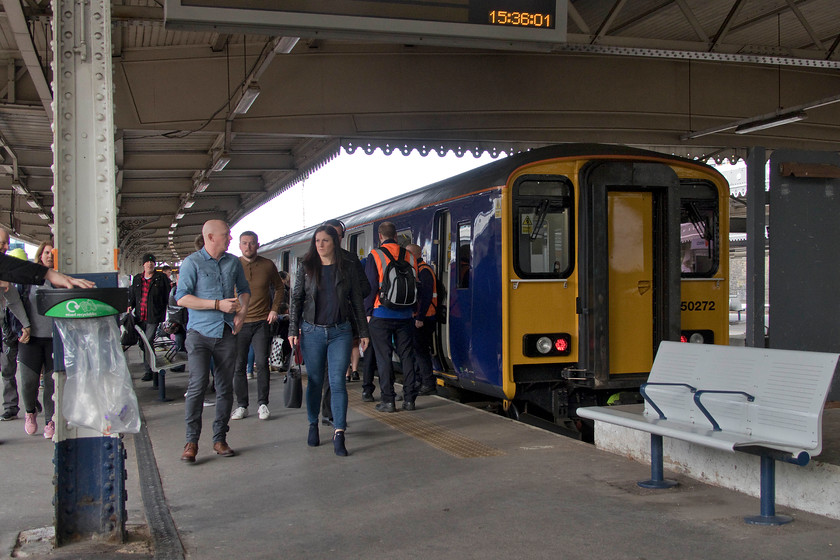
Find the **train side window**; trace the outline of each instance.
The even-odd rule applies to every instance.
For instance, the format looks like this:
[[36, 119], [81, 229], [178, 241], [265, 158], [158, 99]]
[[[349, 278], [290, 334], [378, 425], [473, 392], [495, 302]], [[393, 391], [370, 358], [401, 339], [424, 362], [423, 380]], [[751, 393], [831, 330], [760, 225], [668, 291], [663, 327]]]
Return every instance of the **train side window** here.
[[404, 247], [413, 242], [412, 233], [410, 229], [403, 230], [398, 230], [396, 239], [399, 246]]
[[358, 257], [360, 259], [364, 258], [367, 253], [366, 249], [365, 232], [363, 231], [350, 235], [347, 250]]
[[468, 222], [460, 222], [458, 225], [458, 248], [457, 252], [458, 258], [458, 288], [461, 289], [469, 288], [471, 261], [471, 251], [470, 247], [471, 237], [471, 224]]
[[690, 278], [711, 277], [717, 272], [719, 265], [719, 220], [718, 193], [713, 184], [705, 181], [682, 181], [680, 189], [680, 223], [681, 271], [682, 277]]
[[525, 176], [518, 179], [514, 186], [513, 208], [514, 268], [517, 275], [521, 278], [566, 278], [572, 273], [574, 263], [572, 223], [573, 219], [572, 202], [572, 185], [566, 177], [558, 176]]
[[289, 272], [290, 266], [290, 251], [284, 251], [281, 255], [280, 270], [284, 271]]

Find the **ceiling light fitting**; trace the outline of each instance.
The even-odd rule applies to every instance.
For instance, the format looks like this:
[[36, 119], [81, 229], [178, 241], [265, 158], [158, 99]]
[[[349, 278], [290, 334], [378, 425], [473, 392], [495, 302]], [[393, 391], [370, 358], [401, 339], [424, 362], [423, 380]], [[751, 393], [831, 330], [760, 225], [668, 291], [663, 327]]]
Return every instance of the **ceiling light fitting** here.
[[231, 159], [227, 152], [220, 152], [214, 160], [211, 170], [214, 172], [219, 172], [223, 170], [229, 163]]
[[27, 197], [26, 200], [27, 204], [31, 207], [36, 209], [41, 207], [40, 206], [40, 205], [35, 199]]
[[50, 220], [50, 217], [46, 214], [42, 212], [43, 213], [38, 213], [38, 216], [42, 219], [48, 221]]
[[195, 203], [195, 200], [191, 198], [188, 198], [184, 203], [183, 207], [184, 209], [188, 209], [192, 207]]
[[251, 84], [243, 93], [233, 111], [234, 114], [245, 115], [261, 92], [260, 87], [256, 84]]
[[204, 192], [209, 186], [209, 181], [205, 180], [202, 180], [195, 183], [195, 192], [198, 193]]
[[175, 228], [177, 228], [177, 222], [173, 222], [171, 225], [171, 227], [174, 231]]
[[181, 213], [176, 214], [175, 219], [178, 220], [182, 219], [185, 215], [183, 212], [179, 212]]
[[14, 181], [11, 186], [15, 192], [19, 194], [24, 195], [28, 194], [27, 190], [24, 188], [22, 184], [16, 181]]
[[735, 134], [745, 134], [800, 121], [808, 118], [804, 110], [792, 113], [784, 113], [770, 118], [758, 120], [738, 126], [735, 130]]

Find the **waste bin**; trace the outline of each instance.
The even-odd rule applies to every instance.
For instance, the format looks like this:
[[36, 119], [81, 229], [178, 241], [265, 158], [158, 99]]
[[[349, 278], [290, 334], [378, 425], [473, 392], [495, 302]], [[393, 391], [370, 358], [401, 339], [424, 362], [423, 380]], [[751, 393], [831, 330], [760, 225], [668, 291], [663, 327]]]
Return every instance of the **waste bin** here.
[[39, 290], [35, 300], [39, 313], [54, 318], [59, 337], [54, 337], [56, 386], [64, 388], [56, 393], [55, 499], [56, 546], [86, 538], [107, 538], [124, 542], [126, 535], [125, 451], [121, 439], [121, 433], [136, 433], [140, 427], [139, 408], [125, 358], [120, 343], [120, 333], [114, 316], [127, 309], [129, 291], [125, 288]]

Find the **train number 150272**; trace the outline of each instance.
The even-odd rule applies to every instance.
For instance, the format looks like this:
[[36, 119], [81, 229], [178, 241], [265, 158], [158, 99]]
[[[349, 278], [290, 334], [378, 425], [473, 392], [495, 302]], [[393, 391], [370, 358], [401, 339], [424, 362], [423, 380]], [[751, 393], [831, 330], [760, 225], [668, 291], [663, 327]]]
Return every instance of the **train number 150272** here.
[[704, 301], [697, 300], [699, 301], [681, 301], [681, 311], [715, 311], [715, 301], [702, 300]]

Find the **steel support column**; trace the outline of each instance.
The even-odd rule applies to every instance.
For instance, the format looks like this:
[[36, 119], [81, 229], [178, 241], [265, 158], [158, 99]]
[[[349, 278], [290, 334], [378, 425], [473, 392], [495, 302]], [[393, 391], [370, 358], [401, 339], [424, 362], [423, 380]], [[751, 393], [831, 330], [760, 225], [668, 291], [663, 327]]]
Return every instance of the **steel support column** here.
[[[54, 193], [55, 245], [58, 252], [57, 266], [61, 271], [94, 279], [100, 287], [116, 286], [115, 251], [117, 246], [114, 127], [110, 2], [105, 0], [52, 0], [53, 24]], [[56, 362], [56, 485], [55, 504], [57, 545], [91, 537], [124, 540], [126, 522], [124, 451], [121, 439], [90, 430], [68, 428], [64, 421], [60, 405], [65, 373], [60, 347]]]
[[747, 242], [747, 263], [746, 267], [747, 301], [745, 346], [762, 348], [766, 345], [764, 341], [765, 323], [765, 233], [766, 175], [765, 171], [766, 163], [765, 149], [760, 147], [749, 148], [746, 160], [747, 168], [747, 215], [746, 220]]

